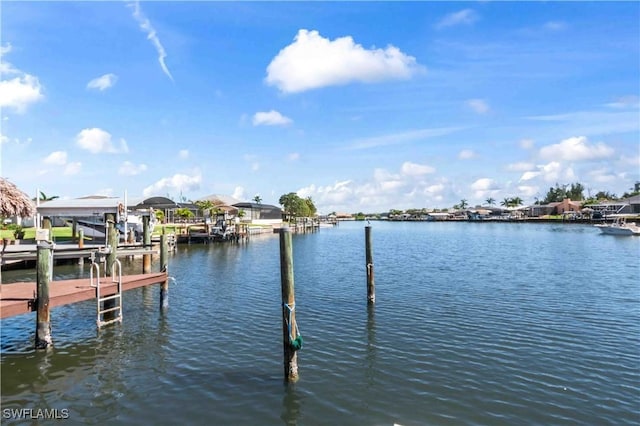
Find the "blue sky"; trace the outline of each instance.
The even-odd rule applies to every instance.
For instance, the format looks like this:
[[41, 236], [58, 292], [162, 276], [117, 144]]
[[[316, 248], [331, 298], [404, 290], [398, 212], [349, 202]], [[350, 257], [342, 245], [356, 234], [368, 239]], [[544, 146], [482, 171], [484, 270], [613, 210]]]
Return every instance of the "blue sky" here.
[[448, 208], [465, 198], [470, 205], [483, 204], [489, 198], [521, 197], [527, 204], [544, 197], [551, 186], [580, 182], [592, 193], [603, 190], [621, 195], [640, 179], [640, 4], [636, 2], [306, 2], [55, 2], [1, 2], [1, 175], [35, 196], [36, 190], [69, 199], [92, 194], [139, 196], [160, 195], [194, 200], [210, 194], [226, 194], [248, 201], [259, 194], [264, 203], [277, 204], [280, 196], [291, 191], [313, 199], [321, 212], [380, 212], [395, 208]]

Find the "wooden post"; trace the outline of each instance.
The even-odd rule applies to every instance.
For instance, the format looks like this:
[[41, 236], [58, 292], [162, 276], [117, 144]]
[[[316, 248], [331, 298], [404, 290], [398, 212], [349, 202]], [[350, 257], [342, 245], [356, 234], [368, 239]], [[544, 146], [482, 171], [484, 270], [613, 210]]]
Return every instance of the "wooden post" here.
[[[144, 215], [142, 218], [143, 222], [143, 242], [145, 249], [150, 249], [151, 241], [149, 222], [150, 219], [148, 215]], [[143, 273], [151, 273], [151, 254], [143, 254]]]
[[[163, 233], [161, 237], [160, 258], [161, 272], [167, 272], [168, 268], [168, 254], [167, 235]], [[161, 284], [160, 297], [160, 306], [161, 310], [168, 308], [168, 298], [169, 282], [168, 278]]]
[[[106, 260], [106, 275], [111, 277], [112, 275], [113, 266], [117, 258], [117, 248], [119, 240], [119, 233], [115, 226], [115, 214], [109, 213], [105, 215], [106, 228], [108, 236], [107, 245], [108, 243], [109, 251]], [[104, 301], [103, 309], [111, 309], [117, 306], [115, 299], [111, 299]], [[114, 319], [116, 315], [116, 311], [104, 312], [103, 319], [104, 321], [108, 321]]]
[[36, 297], [37, 311], [37, 321], [35, 343], [35, 349], [45, 349], [53, 345], [51, 334], [50, 309], [49, 300], [49, 288], [52, 269], [52, 259], [51, 255], [53, 246], [50, 242], [40, 241], [37, 247], [37, 293]]
[[53, 235], [51, 233], [52, 224], [51, 223], [51, 219], [48, 217], [44, 217], [42, 220], [42, 228], [44, 229], [48, 229], [50, 232], [49, 236]]
[[78, 242], [78, 235], [77, 222], [75, 218], [73, 218], [72, 221], [72, 241], [75, 242], [73, 243]]
[[[77, 235], [78, 235], [78, 239], [77, 241], [79, 250], [84, 248], [84, 231], [81, 229], [79, 229]], [[80, 255], [78, 262], [78, 265], [83, 265], [84, 263], [84, 256]]]
[[371, 236], [371, 226], [365, 226], [365, 240], [366, 260], [367, 282], [367, 299], [368, 303], [375, 303], [375, 292], [374, 269]]
[[281, 227], [279, 237], [280, 249], [281, 284], [282, 298], [282, 322], [283, 338], [284, 360], [284, 374], [286, 382], [296, 382], [298, 378], [297, 352], [292, 343], [292, 338], [297, 338], [297, 328], [295, 316], [294, 270], [293, 267], [292, 244], [292, 237], [289, 227]]

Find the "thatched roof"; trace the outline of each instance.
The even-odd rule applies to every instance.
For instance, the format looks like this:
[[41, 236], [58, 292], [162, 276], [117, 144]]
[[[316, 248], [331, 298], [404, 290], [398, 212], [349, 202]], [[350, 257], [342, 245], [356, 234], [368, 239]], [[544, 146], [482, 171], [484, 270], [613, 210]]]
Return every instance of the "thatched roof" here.
[[29, 217], [35, 215], [35, 207], [32, 201], [28, 195], [19, 189], [12, 183], [5, 179], [0, 177], [0, 216], [5, 217], [11, 217], [15, 216], [24, 217]]

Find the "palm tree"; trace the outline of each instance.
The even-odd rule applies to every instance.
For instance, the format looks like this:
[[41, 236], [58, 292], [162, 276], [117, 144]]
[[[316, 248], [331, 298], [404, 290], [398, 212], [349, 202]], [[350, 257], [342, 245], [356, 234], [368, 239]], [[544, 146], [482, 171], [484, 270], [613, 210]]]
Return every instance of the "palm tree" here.
[[[54, 200], [59, 198], [59, 196], [55, 195], [56, 196], [47, 197], [47, 196], [44, 192], [40, 191], [39, 200], [40, 201], [49, 201]], [[35, 199], [34, 200], [35, 202]]]
[[501, 203], [501, 205], [508, 208], [509, 207], [511, 207], [511, 199], [507, 197], [506, 199], [505, 197]]
[[512, 206], [517, 207], [523, 204], [523, 200], [519, 197], [516, 196], [516, 197], [511, 198], [511, 202]]
[[468, 205], [467, 201], [466, 199], [462, 199], [459, 206], [460, 206], [460, 209], [465, 210]]
[[485, 200], [488, 205], [490, 205], [490, 206], [495, 204], [496, 200], [493, 198], [491, 197]]
[[262, 200], [262, 199], [258, 193], [253, 199], [253, 201], [257, 204], [261, 204]]

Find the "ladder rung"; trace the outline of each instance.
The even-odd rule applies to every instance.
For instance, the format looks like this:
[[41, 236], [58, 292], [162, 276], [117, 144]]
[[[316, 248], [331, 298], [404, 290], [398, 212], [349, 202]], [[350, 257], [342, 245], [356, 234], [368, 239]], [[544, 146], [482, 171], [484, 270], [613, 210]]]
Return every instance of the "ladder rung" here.
[[112, 320], [104, 321], [98, 321], [98, 325], [99, 327], [110, 324], [116, 322], [120, 322], [122, 321], [122, 317], [118, 317], [118, 318]]
[[118, 305], [117, 307], [100, 310], [100, 312], [98, 313], [103, 314], [109, 312], [115, 311], [121, 309], [120, 305], [119, 307]]
[[114, 294], [116, 295], [107, 296], [99, 299], [100, 302], [103, 302], [108, 300], [112, 300], [118, 298], [122, 297], [121, 296], [120, 294]]

